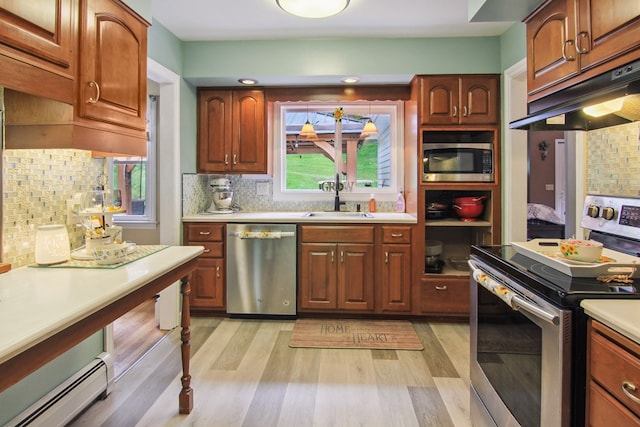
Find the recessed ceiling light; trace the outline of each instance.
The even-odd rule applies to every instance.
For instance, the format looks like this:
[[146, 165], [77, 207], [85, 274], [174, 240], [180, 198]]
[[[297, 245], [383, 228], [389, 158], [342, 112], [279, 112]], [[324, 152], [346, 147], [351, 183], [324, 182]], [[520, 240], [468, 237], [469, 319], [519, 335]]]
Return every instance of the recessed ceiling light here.
[[346, 84], [351, 84], [358, 83], [360, 80], [360, 78], [356, 77], [344, 77], [346, 78], [342, 78], [341, 81]]
[[336, 14], [344, 10], [349, 4], [350, 0], [276, 0], [278, 6], [288, 13], [289, 13], [295, 16], [306, 18], [325, 18]]
[[242, 79], [238, 79], [238, 82], [244, 85], [255, 85], [259, 82], [257, 80], [248, 78], [240, 78]]

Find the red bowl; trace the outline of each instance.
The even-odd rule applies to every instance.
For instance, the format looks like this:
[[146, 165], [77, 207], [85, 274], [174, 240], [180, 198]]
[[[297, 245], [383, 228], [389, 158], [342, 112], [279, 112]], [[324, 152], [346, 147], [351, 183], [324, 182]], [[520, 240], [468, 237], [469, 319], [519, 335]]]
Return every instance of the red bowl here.
[[455, 204], [453, 207], [456, 214], [463, 220], [475, 219], [483, 213], [484, 207], [482, 204]]
[[486, 199], [486, 196], [475, 196], [473, 197], [463, 197], [455, 198], [454, 201], [455, 204], [458, 205], [479, 204], [482, 205], [484, 200]]

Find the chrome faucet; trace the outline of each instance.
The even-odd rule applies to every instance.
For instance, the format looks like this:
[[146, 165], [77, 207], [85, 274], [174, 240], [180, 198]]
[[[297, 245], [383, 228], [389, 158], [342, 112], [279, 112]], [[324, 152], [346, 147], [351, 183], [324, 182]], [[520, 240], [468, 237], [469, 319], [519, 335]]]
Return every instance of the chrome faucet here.
[[339, 175], [337, 172], [336, 176], [335, 187], [334, 207], [334, 211], [338, 212], [340, 209], [341, 205], [345, 205], [347, 203], [343, 201], [340, 201], [339, 194], [340, 184]]

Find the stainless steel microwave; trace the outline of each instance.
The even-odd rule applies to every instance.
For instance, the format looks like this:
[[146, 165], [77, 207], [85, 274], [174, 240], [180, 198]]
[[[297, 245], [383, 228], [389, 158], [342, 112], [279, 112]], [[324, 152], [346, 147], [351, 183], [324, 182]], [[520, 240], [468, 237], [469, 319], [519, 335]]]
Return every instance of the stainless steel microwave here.
[[444, 143], [424, 142], [423, 147], [423, 182], [494, 182], [493, 143], [463, 142], [450, 142]]

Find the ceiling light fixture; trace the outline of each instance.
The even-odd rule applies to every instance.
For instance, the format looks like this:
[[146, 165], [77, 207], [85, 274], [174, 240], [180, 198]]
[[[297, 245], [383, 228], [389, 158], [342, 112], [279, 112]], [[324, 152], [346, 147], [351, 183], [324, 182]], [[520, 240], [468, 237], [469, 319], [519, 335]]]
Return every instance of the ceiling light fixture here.
[[309, 120], [309, 116], [308, 105], [307, 108], [307, 119], [305, 123], [302, 127], [300, 131], [299, 136], [304, 138], [307, 139], [316, 139], [317, 137], [314, 127], [310, 122]]
[[365, 139], [373, 136], [377, 136], [378, 132], [378, 130], [374, 122], [372, 121], [371, 116], [371, 106], [369, 103], [369, 117], [367, 122], [364, 126], [360, 136], [361, 139]]
[[276, 2], [281, 9], [295, 16], [306, 18], [323, 18], [335, 15], [346, 9], [349, 4], [350, 0], [276, 0]]
[[356, 77], [346, 77], [341, 79], [342, 83], [349, 84], [354, 84], [359, 82], [360, 80], [360, 78]]
[[249, 78], [242, 78], [238, 79], [238, 82], [244, 85], [255, 85], [259, 82], [257, 80]]

